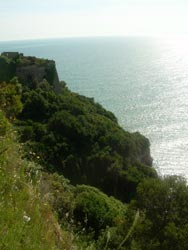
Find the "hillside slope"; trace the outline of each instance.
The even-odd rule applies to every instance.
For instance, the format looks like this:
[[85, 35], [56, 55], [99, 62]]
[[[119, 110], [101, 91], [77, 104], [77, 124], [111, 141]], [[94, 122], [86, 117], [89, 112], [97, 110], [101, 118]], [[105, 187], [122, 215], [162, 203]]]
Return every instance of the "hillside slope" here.
[[0, 111], [0, 193], [1, 191], [0, 200], [0, 209], [1, 213], [0, 220], [0, 249], [5, 250], [34, 250], [73, 249], [74, 245], [71, 240], [72, 236], [71, 232], [66, 231], [61, 229], [57, 219], [50, 204], [42, 194], [40, 186], [41, 184], [42, 173], [39, 166], [34, 163], [22, 158], [23, 152], [23, 146], [16, 142], [16, 131], [3, 115], [2, 111]]
[[[10, 51], [8, 55], [4, 54], [0, 58], [0, 62], [3, 63], [6, 70], [2, 68], [0, 74], [0, 81], [8, 81], [2, 85], [1, 92], [10, 92], [14, 85], [20, 96], [23, 107], [21, 113], [15, 115], [19, 121], [17, 122], [22, 140], [33, 153], [27, 156], [45, 166], [48, 171], [57, 171], [71, 180], [72, 184], [88, 184], [99, 188], [109, 195], [112, 195], [124, 201], [130, 200], [135, 194], [137, 185], [144, 179], [148, 177], [156, 176], [155, 170], [151, 167], [152, 163], [152, 159], [150, 155], [149, 140], [139, 133], [130, 133], [123, 130], [118, 124], [116, 117], [110, 112], [106, 110], [92, 99], [73, 93], [69, 90], [64, 82], [58, 82], [58, 88], [54, 79], [55, 65], [53, 63], [53, 71], [48, 75], [48, 67], [52, 62], [48, 60], [40, 59], [32, 57], [25, 57], [20, 54], [16, 57], [10, 58]], [[41, 74], [41, 66], [47, 74]], [[34, 155], [39, 156], [36, 160]], [[12, 76], [17, 77], [10, 80]]]
[[[152, 166], [148, 139], [138, 133], [130, 133], [123, 130], [118, 124], [116, 117], [92, 99], [70, 92], [64, 82], [59, 83], [59, 92], [53, 82], [43, 79], [38, 83], [30, 76], [31, 82], [21, 82], [16, 73], [12, 74], [12, 65], [17, 66], [21, 55], [22, 60], [29, 60], [18, 53], [4, 54], [2, 59], [8, 61], [4, 70], [0, 70], [1, 74], [0, 89], [0, 194], [0, 249], [7, 250], [33, 249], [68, 250], [170, 250], [188, 250], [188, 190], [187, 181], [181, 177], [173, 176], [163, 178], [158, 176]], [[35, 68], [38, 62], [46, 60], [34, 58]], [[19, 144], [17, 135], [19, 133]]]

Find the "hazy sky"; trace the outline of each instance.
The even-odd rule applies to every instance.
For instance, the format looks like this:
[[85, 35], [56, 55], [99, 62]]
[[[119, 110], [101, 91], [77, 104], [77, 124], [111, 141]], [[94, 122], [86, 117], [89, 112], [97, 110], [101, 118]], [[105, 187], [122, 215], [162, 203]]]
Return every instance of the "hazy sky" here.
[[0, 0], [0, 40], [14, 40], [36, 38], [46, 38], [74, 36], [106, 36], [116, 35], [120, 36], [129, 35], [188, 35], [188, 0]]

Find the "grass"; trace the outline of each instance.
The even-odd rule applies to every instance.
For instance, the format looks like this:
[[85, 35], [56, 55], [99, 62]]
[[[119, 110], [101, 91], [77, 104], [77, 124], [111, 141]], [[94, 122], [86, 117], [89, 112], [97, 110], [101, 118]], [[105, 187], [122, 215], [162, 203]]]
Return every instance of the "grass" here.
[[34, 163], [28, 161], [22, 158], [22, 146], [15, 141], [15, 131], [10, 129], [5, 135], [0, 137], [0, 249], [3, 250], [43, 250], [74, 249], [71, 239], [72, 237], [69, 233], [61, 229], [53, 212], [50, 206], [41, 196], [39, 188], [40, 185], [41, 173], [37, 168]]

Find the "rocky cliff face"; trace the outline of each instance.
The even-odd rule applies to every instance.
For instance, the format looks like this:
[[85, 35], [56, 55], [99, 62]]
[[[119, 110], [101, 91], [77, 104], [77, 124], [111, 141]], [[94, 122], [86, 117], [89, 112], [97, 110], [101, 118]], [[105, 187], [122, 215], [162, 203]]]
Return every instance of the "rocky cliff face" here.
[[8, 52], [3, 52], [0, 57], [0, 81], [8, 81], [12, 79], [12, 77], [17, 76], [19, 81], [22, 83], [31, 87], [36, 86], [34, 85], [39, 84], [45, 79], [52, 85], [53, 85], [56, 92], [60, 92], [60, 85], [55, 63], [53, 60], [49, 60], [41, 59], [34, 57], [28, 57], [23, 55], [23, 54]]
[[35, 82], [41, 82], [46, 76], [45, 67], [43, 66], [33, 65], [29, 65], [25, 66], [21, 65], [22, 66], [17, 67], [16, 72], [17, 77], [19, 78], [20, 82], [29, 84], [33, 84]]

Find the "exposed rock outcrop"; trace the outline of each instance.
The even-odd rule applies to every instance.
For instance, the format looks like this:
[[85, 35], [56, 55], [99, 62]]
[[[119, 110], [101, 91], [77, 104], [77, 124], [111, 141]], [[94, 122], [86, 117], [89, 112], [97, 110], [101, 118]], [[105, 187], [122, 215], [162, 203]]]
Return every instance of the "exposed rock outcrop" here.
[[24, 56], [21, 52], [21, 54], [17, 52], [4, 52], [1, 54], [0, 61], [0, 81], [7, 81], [11, 80], [12, 77], [17, 76], [19, 81], [24, 84], [32, 88], [33, 87], [41, 82], [45, 79], [52, 85], [53, 85], [56, 92], [58, 93], [60, 90], [60, 85], [55, 63], [53, 60], [49, 60], [37, 58], [36, 57]]

